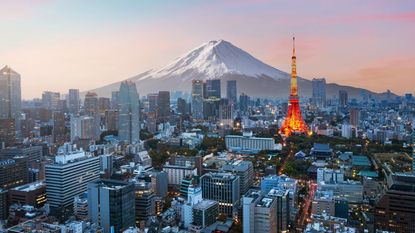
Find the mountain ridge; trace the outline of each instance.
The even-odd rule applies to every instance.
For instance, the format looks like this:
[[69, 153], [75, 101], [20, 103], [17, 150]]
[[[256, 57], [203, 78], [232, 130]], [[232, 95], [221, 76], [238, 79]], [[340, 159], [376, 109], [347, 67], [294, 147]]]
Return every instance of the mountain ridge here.
[[[191, 80], [196, 79], [200, 79], [204, 80], [217, 78], [221, 79], [222, 93], [225, 97], [226, 83], [227, 80], [237, 80], [238, 94], [244, 93], [253, 97], [274, 98], [287, 98], [289, 93], [290, 79], [290, 74], [269, 65], [263, 62], [229, 42], [221, 39], [207, 42], [193, 49], [164, 66], [158, 69], [152, 69], [124, 80], [129, 80], [135, 82], [138, 90], [141, 95], [157, 92], [161, 90], [168, 91], [176, 91], [191, 92]], [[384, 99], [385, 93], [377, 93], [361, 88], [340, 85], [333, 83], [327, 83], [327, 96], [330, 97], [338, 94], [339, 89], [345, 89], [351, 98], [361, 98], [363, 92], [376, 98]], [[306, 97], [310, 97], [312, 92], [311, 80], [298, 77], [299, 92], [300, 96]], [[112, 91], [118, 90], [120, 81], [99, 88], [93, 89], [99, 96], [111, 96]]]

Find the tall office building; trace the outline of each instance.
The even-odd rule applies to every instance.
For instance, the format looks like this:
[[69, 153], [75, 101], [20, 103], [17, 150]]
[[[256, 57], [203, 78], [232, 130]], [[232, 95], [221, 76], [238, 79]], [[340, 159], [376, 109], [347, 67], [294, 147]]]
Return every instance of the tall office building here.
[[240, 195], [240, 178], [232, 173], [206, 173], [199, 179], [201, 180], [202, 194], [203, 198], [206, 199], [214, 200], [219, 202], [219, 213], [228, 216], [233, 216], [237, 211], [237, 207], [239, 203]]
[[177, 112], [180, 114], [184, 115], [189, 113], [189, 106], [185, 99], [181, 98], [178, 98], [177, 101]]
[[219, 211], [218, 210], [218, 203], [217, 201], [209, 200], [203, 200], [193, 205], [193, 213], [192, 211], [193, 222], [192, 220], [193, 225], [202, 227], [203, 228], [207, 227], [215, 223], [217, 219]]
[[288, 204], [287, 191], [281, 191], [272, 190], [268, 193], [264, 193], [258, 190], [249, 190], [246, 195], [242, 198], [243, 214], [243, 232], [268, 233], [275, 233], [284, 232], [288, 229], [289, 217], [289, 208]]
[[205, 85], [205, 98], [221, 98], [221, 80], [219, 79], [207, 79]]
[[360, 110], [357, 108], [351, 108], [349, 112], [350, 112], [350, 124], [355, 128], [357, 128], [359, 124], [360, 118]]
[[52, 130], [53, 142], [59, 144], [57, 145], [61, 145], [65, 143], [68, 139], [66, 131], [65, 122], [65, 114], [61, 112], [54, 112], [53, 115], [53, 128]]
[[168, 91], [160, 91], [158, 94], [157, 113], [157, 122], [162, 123], [164, 123], [169, 122], [170, 118], [170, 92]]
[[50, 206], [52, 214], [63, 220], [68, 212], [70, 213], [73, 206], [74, 197], [83, 193], [87, 190], [87, 183], [99, 180], [100, 170], [100, 158], [92, 155], [81, 150], [76, 150], [70, 143], [65, 143], [65, 145], [59, 148], [58, 154], [55, 157], [54, 163], [45, 165], [45, 172], [46, 192], [49, 206]]
[[339, 106], [342, 107], [347, 107], [348, 103], [348, 94], [346, 90], [339, 90]]
[[80, 108], [80, 103], [79, 90], [77, 89], [69, 89], [67, 100], [68, 107], [69, 113], [75, 115], [79, 114]]
[[252, 162], [250, 161], [236, 160], [238, 161], [232, 161], [222, 166], [221, 171], [226, 172], [232, 173], [240, 177], [240, 196], [242, 196], [250, 189], [254, 182], [254, 170]]
[[242, 93], [239, 98], [239, 110], [242, 112], [247, 112], [248, 110], [249, 103], [250, 101], [250, 97], [247, 95], [243, 93]]
[[312, 78], [312, 102], [317, 105], [317, 106], [322, 107], [326, 105], [326, 82], [325, 78], [322, 78], [318, 79], [314, 78], [313, 80]]
[[98, 115], [99, 115], [99, 103], [97, 94], [94, 92], [89, 92], [85, 95], [84, 106], [84, 111], [85, 115], [91, 116], [94, 117]]
[[73, 142], [78, 139], [85, 140], [93, 140], [95, 137], [95, 121], [93, 117], [87, 116], [80, 116], [78, 117], [71, 117], [70, 125], [71, 129], [71, 133], [70, 138], [72, 143]]
[[191, 107], [192, 115], [193, 119], [200, 120], [204, 119], [203, 118], [203, 106], [204, 94], [203, 81], [201, 80], [192, 80], [192, 98]]
[[148, 94], [147, 97], [149, 104], [148, 111], [151, 112], [155, 112], [157, 111], [158, 99], [158, 93], [150, 93], [152, 94]]
[[227, 83], [227, 96], [226, 96], [232, 106], [233, 105], [235, 108], [237, 104], [237, 85], [236, 80], [228, 80]]
[[109, 131], [113, 131], [117, 130], [118, 132], [119, 126], [118, 127], [119, 121], [119, 111], [115, 110], [110, 110], [105, 112], [105, 125], [107, 130]]
[[393, 232], [415, 232], [415, 214], [414, 210], [415, 206], [415, 175], [410, 173], [400, 173], [398, 174], [393, 174], [387, 177], [387, 190], [383, 193], [375, 204], [374, 217], [375, 230]]
[[60, 93], [58, 92], [56, 92], [46, 91], [42, 93], [42, 106], [47, 109], [52, 110], [58, 110], [59, 106], [60, 97]]
[[219, 105], [219, 119], [222, 125], [226, 126], [226, 125], [230, 126], [233, 124], [234, 114], [234, 107], [235, 105], [230, 102], [229, 99], [221, 99]]
[[103, 227], [105, 233], [114, 232], [121, 232], [132, 226], [135, 226], [135, 213], [134, 190], [134, 184], [116, 180], [98, 180], [100, 181], [95, 181], [88, 184], [88, 213], [89, 217], [93, 223], [96, 223]]
[[125, 81], [120, 84], [119, 99], [119, 126], [119, 139], [126, 142], [131, 143], [139, 141], [140, 129], [140, 125], [139, 112], [140, 110], [139, 97], [135, 83], [130, 81]]
[[0, 119], [0, 149], [5, 147], [12, 146], [16, 141], [16, 127], [15, 120], [11, 118], [7, 119]]
[[106, 111], [110, 110], [111, 106], [110, 105], [110, 99], [105, 97], [101, 97], [98, 99], [99, 107], [99, 112], [101, 115], [105, 114]]
[[111, 109], [114, 110], [119, 110], [119, 91], [113, 91], [111, 94]]
[[155, 199], [156, 197], [153, 190], [151, 182], [147, 182], [140, 180], [142, 181], [138, 181], [134, 184], [135, 186], [135, 222], [138, 226], [140, 223], [140, 221], [147, 221], [149, 217], [155, 213]]
[[0, 70], [0, 119], [17, 119], [20, 117], [21, 109], [21, 79], [20, 74], [10, 68], [10, 67], [6, 66]]
[[26, 184], [28, 181], [28, 168], [26, 158], [22, 156], [18, 156], [8, 159], [0, 160], [0, 189], [7, 189], [16, 187], [20, 185]]
[[43, 154], [43, 148], [42, 146], [30, 145], [18, 145], [20, 146], [9, 147], [5, 149], [0, 150], [0, 159], [12, 159], [16, 156], [20, 157], [24, 157], [28, 164], [28, 168], [40, 168], [40, 165]]

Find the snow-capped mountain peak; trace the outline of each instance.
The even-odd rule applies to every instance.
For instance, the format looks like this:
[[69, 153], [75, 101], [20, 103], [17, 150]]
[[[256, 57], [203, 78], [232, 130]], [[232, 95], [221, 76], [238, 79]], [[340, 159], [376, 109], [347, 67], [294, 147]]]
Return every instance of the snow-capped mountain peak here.
[[212, 40], [194, 49], [182, 56], [174, 60], [173, 62], [162, 68], [151, 72], [144, 76], [139, 78], [139, 80], [150, 79], [156, 79], [172, 77], [179, 77], [183, 81], [187, 81], [196, 77], [200, 79], [205, 79], [220, 78], [226, 74], [237, 74], [250, 77], [256, 77], [267, 76], [276, 79], [286, 79], [287, 77], [286, 73], [272, 67], [258, 60], [248, 53], [228, 42], [224, 40]]

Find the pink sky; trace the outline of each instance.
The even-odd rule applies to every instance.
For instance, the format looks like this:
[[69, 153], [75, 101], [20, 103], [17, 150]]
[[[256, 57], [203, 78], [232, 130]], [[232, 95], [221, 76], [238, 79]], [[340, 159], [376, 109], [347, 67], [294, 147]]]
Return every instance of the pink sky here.
[[329, 1], [325, 0], [313, 1], [264, 0], [222, 1], [148, 1], [68, 1], [5, 1], [0, 9], [0, 24], [2, 39], [0, 45], [0, 66], [9, 65], [22, 75], [23, 98], [39, 97], [44, 90], [58, 91], [65, 94], [69, 88], [90, 89], [121, 80], [151, 69], [162, 66], [197, 46], [209, 40], [224, 39], [243, 49], [264, 62], [284, 71], [290, 71], [291, 36], [295, 35], [297, 39], [298, 74], [306, 78], [324, 77], [330, 82], [361, 87], [380, 92], [389, 89], [399, 94], [415, 91], [415, 3], [411, 1]]

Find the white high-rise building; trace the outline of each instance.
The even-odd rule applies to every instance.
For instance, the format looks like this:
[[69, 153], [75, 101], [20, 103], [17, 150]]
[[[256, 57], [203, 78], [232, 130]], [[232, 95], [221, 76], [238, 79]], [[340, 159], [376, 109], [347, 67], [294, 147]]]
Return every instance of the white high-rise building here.
[[72, 142], [77, 139], [94, 139], [95, 135], [95, 121], [93, 117], [89, 116], [82, 116], [76, 117], [72, 116], [71, 119], [70, 126], [71, 124], [71, 142]]
[[349, 124], [342, 124], [342, 137], [348, 138], [348, 139], [352, 137], [353, 132], [352, 130], [352, 126]]
[[87, 190], [87, 185], [88, 183], [99, 179], [100, 171], [100, 160], [98, 156], [94, 156], [82, 150], [76, 150], [70, 143], [65, 143], [59, 150], [58, 155], [55, 156], [55, 162], [51, 164], [47, 164], [45, 167], [45, 176], [47, 200], [52, 212], [56, 216], [61, 216], [66, 212], [66, 208], [72, 207], [73, 203], [74, 197], [83, 193]]
[[202, 195], [202, 191], [200, 187], [189, 187], [188, 192], [188, 197], [186, 201], [182, 207], [182, 220], [185, 228], [189, 227], [191, 223], [192, 225], [193, 219], [193, 206], [202, 201], [203, 200]]
[[139, 95], [135, 83], [129, 81], [121, 82], [118, 101], [119, 111], [119, 138], [121, 141], [125, 141], [131, 144], [140, 140], [139, 136], [140, 134], [140, 124], [139, 113], [140, 109], [139, 100]]

